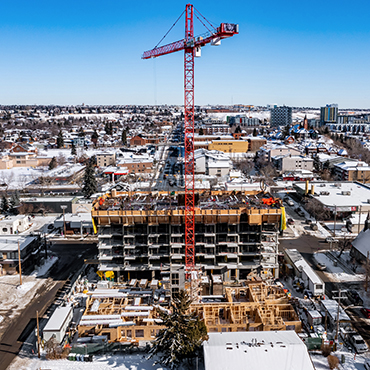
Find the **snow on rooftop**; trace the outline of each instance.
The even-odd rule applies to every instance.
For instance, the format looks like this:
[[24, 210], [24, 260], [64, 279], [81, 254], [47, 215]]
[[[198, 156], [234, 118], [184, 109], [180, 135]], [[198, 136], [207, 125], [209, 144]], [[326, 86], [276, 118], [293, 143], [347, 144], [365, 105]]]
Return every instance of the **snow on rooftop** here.
[[281, 370], [315, 370], [309, 356], [306, 346], [294, 331], [265, 331], [263, 332], [235, 332], [209, 333], [209, 339], [204, 344], [204, 352], [205, 370], [212, 370], [216, 369], [229, 370], [236, 370], [248, 368], [248, 370], [268, 370], [272, 369]]
[[[314, 182], [309, 183], [314, 185], [315, 194], [314, 197], [326, 206], [333, 210], [336, 206], [338, 211], [343, 207], [342, 211], [349, 210], [356, 210], [356, 207], [368, 205], [368, 199], [370, 199], [370, 188], [357, 182], [319, 182], [321, 183]], [[305, 190], [305, 183], [296, 183], [295, 186], [304, 192]], [[322, 192], [328, 192], [330, 195], [319, 194]]]

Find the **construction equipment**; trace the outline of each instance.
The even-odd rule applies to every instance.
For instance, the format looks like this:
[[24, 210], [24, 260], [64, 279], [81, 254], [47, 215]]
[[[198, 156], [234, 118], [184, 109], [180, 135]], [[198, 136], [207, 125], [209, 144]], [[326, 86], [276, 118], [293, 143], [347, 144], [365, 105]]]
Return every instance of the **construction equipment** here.
[[[144, 52], [142, 59], [148, 59], [182, 50], [184, 50], [184, 119], [185, 171], [185, 256], [186, 277], [191, 279], [191, 272], [194, 268], [195, 260], [194, 211], [195, 204], [194, 189], [194, 57], [200, 57], [201, 53], [201, 47], [209, 43], [213, 45], [220, 45], [221, 40], [232, 36], [238, 33], [238, 24], [223, 23], [216, 28], [190, 4], [187, 4], [185, 10], [160, 42], [164, 39], [168, 33], [178, 21], [185, 12], [185, 38], [181, 40], [162, 46], [158, 47], [159, 43], [154, 49]], [[194, 14], [209, 32], [206, 35], [194, 37]], [[208, 28], [204, 22], [208, 23]]]

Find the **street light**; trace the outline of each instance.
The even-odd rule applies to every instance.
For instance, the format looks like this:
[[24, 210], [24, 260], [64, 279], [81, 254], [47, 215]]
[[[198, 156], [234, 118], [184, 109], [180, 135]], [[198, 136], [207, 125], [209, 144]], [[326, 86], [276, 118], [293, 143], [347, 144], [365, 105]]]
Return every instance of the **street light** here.
[[64, 232], [64, 237], [66, 237], [66, 230], [65, 215], [65, 209], [68, 207], [65, 205], [61, 205], [61, 209], [63, 210], [63, 216]]

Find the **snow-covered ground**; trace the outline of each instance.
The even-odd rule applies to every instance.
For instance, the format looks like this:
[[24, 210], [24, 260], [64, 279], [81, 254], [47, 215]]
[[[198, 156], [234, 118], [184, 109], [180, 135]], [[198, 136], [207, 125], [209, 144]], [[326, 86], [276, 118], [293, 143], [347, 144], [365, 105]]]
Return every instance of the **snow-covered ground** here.
[[[94, 356], [93, 362], [81, 362], [65, 360], [57, 360], [49, 361], [35, 357], [31, 358], [23, 357], [25, 358], [17, 357], [8, 368], [8, 370], [37, 370], [41, 369], [60, 370], [103, 370], [107, 369], [124, 370], [168, 370], [169, 368], [158, 365], [153, 365], [154, 360], [147, 360], [145, 354], [136, 354], [132, 355], [120, 355]], [[198, 369], [203, 370], [203, 366], [199, 364]], [[181, 370], [184, 368], [179, 368], [176, 370]]]
[[50, 256], [44, 263], [43, 265], [34, 270], [31, 276], [37, 277], [41, 277], [45, 275], [50, 269], [58, 260], [58, 257], [54, 256]]
[[[39, 277], [46, 274], [46, 273], [56, 261], [58, 257], [50, 257], [43, 266], [36, 270], [31, 275], [23, 275], [22, 280], [22, 285], [20, 285], [20, 279], [19, 275], [8, 275], [0, 276], [0, 309], [2, 316], [6, 316], [7, 318], [12, 319], [20, 314], [20, 313], [36, 295], [38, 289], [44, 285], [54, 284], [54, 282], [50, 282], [47, 280]], [[0, 318], [0, 335], [4, 327], [5, 321]]]
[[[369, 355], [367, 353], [366, 357], [363, 355], [354, 355], [354, 353], [349, 352], [345, 350], [342, 350], [331, 354], [337, 356], [340, 362], [343, 354], [345, 357], [345, 362], [339, 365], [339, 370], [364, 370], [365, 368], [363, 364]], [[311, 358], [316, 370], [328, 370], [329, 368], [327, 358], [319, 354], [311, 354]]]
[[331, 281], [340, 282], [354, 282], [363, 281], [366, 277], [362, 274], [350, 274], [342, 269], [340, 265], [335, 266], [333, 260], [329, 258], [323, 253], [316, 253], [315, 258], [317, 261], [326, 265], [326, 271], [323, 272], [327, 275]]

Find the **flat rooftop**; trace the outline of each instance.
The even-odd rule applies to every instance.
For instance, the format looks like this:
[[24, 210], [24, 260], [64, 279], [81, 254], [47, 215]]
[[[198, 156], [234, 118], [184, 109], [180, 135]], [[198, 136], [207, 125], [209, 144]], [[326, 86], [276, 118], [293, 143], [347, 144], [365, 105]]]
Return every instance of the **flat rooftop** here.
[[209, 339], [203, 344], [204, 354], [205, 370], [221, 369], [226, 370], [240, 370], [248, 368], [248, 370], [265, 370], [269, 369], [282, 370], [315, 370], [308, 353], [306, 346], [294, 331], [268, 331], [258, 332], [234, 332], [208, 333]]
[[[325, 206], [333, 210], [337, 207], [338, 212], [342, 206], [344, 211], [357, 211], [352, 207], [366, 206], [370, 206], [368, 202], [370, 198], [370, 188], [357, 182], [309, 182], [309, 191], [314, 184], [314, 191], [315, 193], [314, 198], [320, 201]], [[301, 183], [297, 183], [293, 186], [302, 193], [304, 193], [306, 184], [303, 182]]]

